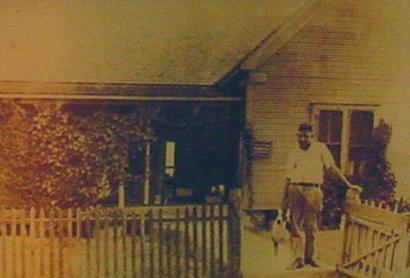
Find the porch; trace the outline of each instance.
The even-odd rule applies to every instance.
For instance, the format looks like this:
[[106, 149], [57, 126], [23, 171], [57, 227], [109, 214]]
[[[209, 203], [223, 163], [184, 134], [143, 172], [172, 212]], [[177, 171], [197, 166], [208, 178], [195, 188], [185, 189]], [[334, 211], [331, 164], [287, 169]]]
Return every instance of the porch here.
[[239, 188], [241, 183], [241, 132], [243, 125], [243, 109], [241, 103], [197, 103], [193, 102], [177, 103], [164, 103], [156, 103], [150, 124], [156, 139], [148, 143], [141, 149], [130, 147], [129, 156], [129, 173], [136, 178], [129, 181], [119, 193], [118, 199], [119, 206], [154, 205], [170, 205], [216, 203], [223, 203], [227, 201], [227, 196], [231, 190]]

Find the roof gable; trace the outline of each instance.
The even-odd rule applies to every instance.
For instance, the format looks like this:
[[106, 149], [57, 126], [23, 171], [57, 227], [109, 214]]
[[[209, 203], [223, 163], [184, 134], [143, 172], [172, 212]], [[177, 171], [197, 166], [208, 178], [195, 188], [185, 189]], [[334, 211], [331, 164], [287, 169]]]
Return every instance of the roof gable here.
[[302, 28], [316, 15], [320, 13], [324, 8], [325, 5], [324, 0], [318, 0], [307, 3], [302, 7], [291, 17], [279, 26], [272, 32], [256, 47], [244, 58], [240, 65], [240, 69], [245, 70], [253, 70], [263, 63], [284, 45]]

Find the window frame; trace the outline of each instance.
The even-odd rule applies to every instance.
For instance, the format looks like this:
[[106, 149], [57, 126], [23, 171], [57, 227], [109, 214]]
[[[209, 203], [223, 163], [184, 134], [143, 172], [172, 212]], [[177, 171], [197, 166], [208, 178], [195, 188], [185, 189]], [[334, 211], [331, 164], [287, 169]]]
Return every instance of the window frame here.
[[381, 105], [375, 104], [338, 104], [316, 103], [311, 103], [309, 106], [310, 113], [310, 117], [309, 119], [313, 126], [315, 131], [315, 139], [318, 140], [319, 129], [319, 113], [323, 110], [338, 111], [342, 111], [342, 121], [341, 140], [340, 163], [340, 168], [344, 174], [350, 174], [351, 169], [349, 163], [350, 134], [350, 122], [352, 113], [358, 111], [369, 112], [373, 113], [373, 129], [379, 121], [378, 108]]

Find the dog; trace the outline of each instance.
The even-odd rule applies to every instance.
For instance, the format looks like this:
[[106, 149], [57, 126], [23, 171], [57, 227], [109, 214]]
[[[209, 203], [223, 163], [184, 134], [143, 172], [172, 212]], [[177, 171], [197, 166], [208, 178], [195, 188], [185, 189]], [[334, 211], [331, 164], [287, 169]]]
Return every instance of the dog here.
[[[271, 232], [271, 236], [273, 247], [273, 251], [275, 256], [277, 256], [279, 251], [279, 246], [284, 243], [290, 241], [290, 223], [284, 218], [281, 210], [279, 210], [276, 218], [273, 222]], [[286, 217], [287, 219], [290, 217]]]

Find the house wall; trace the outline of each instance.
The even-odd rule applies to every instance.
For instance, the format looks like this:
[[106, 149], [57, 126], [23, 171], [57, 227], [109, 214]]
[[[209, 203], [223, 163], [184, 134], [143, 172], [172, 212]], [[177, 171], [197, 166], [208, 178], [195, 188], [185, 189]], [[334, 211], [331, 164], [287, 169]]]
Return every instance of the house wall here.
[[272, 156], [268, 159], [255, 159], [252, 166], [251, 186], [253, 191], [251, 204], [253, 209], [266, 209], [279, 207], [283, 188], [286, 156], [296, 142], [295, 132], [300, 122], [309, 120], [309, 106], [314, 103], [335, 103], [368, 105], [378, 105], [376, 117], [385, 120], [393, 126], [393, 134], [388, 155], [399, 183], [398, 194], [410, 196], [407, 181], [410, 177], [405, 162], [410, 162], [409, 112], [407, 107], [409, 103], [409, 59], [406, 55], [409, 51], [409, 39], [410, 25], [408, 20], [409, 4], [400, 0], [394, 2], [369, 0], [365, 1], [329, 1], [324, 11], [313, 19], [265, 63], [257, 68], [257, 72], [267, 73], [267, 82], [250, 82], [247, 88], [247, 121], [251, 124], [256, 140], [273, 141]]

